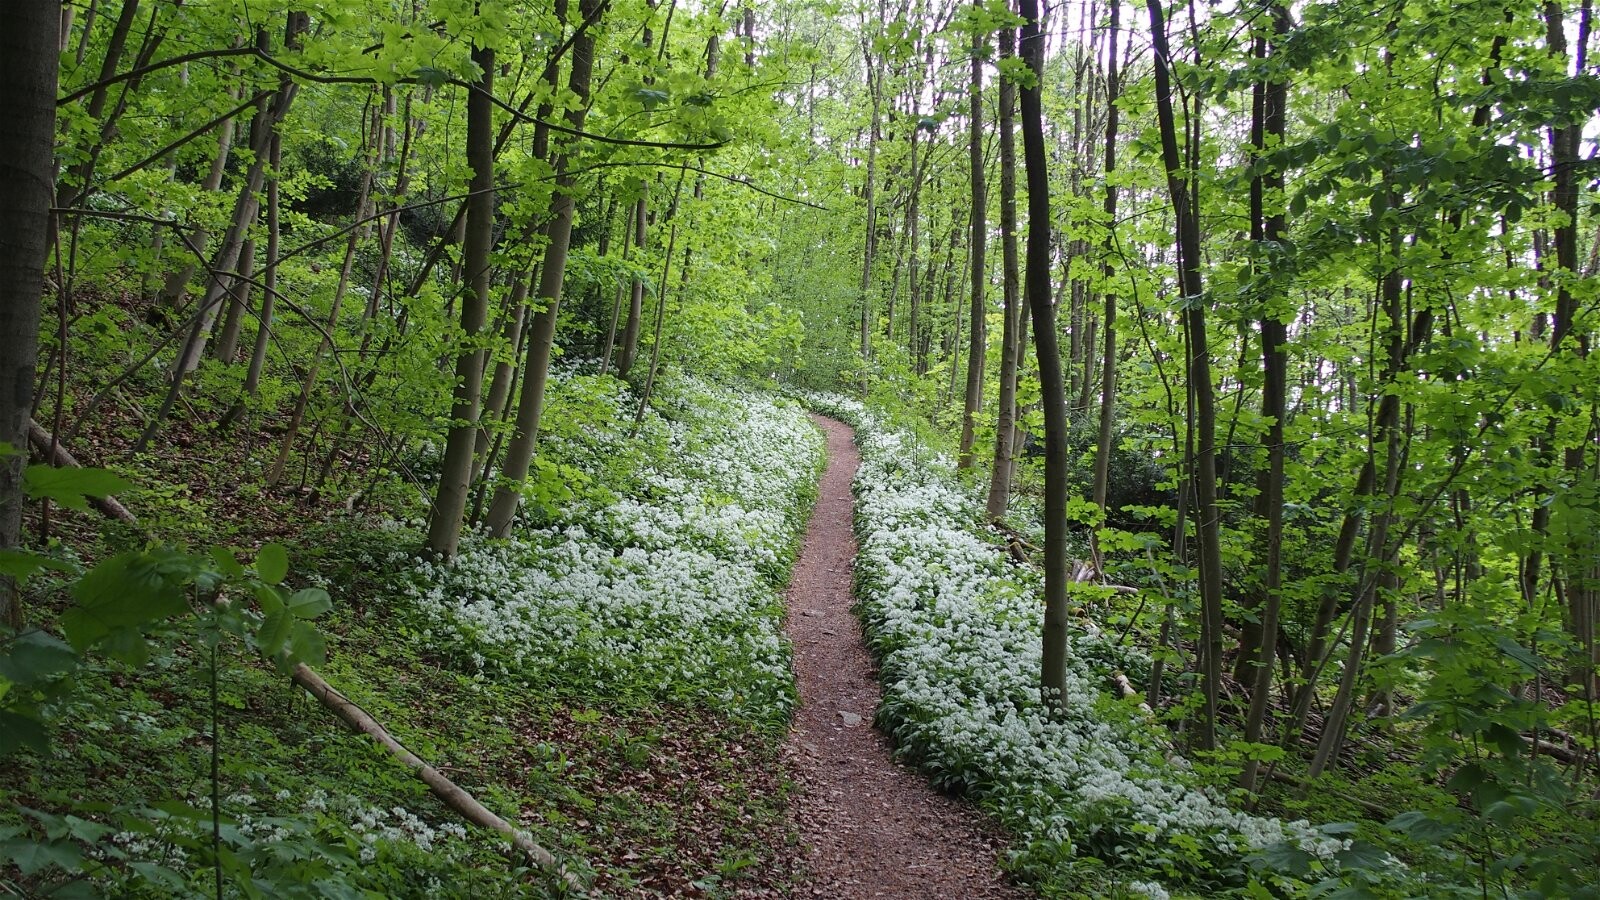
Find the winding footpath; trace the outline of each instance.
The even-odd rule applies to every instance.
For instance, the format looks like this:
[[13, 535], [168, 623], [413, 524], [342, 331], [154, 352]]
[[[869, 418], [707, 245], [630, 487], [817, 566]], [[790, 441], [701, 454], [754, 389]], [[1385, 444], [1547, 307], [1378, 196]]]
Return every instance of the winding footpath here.
[[784, 753], [799, 790], [790, 811], [805, 848], [808, 877], [796, 896], [839, 898], [1019, 898], [1028, 896], [1007, 883], [995, 864], [1000, 840], [981, 825], [977, 812], [933, 790], [920, 775], [892, 762], [890, 741], [871, 725], [880, 697], [876, 673], [851, 606], [852, 563], [856, 547], [852, 529], [851, 482], [860, 460], [847, 425], [819, 416], [813, 417], [828, 437], [829, 461], [788, 593], [788, 634], [792, 641], [801, 703]]

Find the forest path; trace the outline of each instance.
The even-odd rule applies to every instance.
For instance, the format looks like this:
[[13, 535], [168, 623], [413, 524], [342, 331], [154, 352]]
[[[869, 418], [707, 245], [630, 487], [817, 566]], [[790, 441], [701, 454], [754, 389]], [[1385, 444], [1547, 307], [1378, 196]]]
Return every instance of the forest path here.
[[801, 702], [784, 753], [799, 788], [790, 812], [805, 847], [809, 879], [796, 891], [798, 896], [845, 898], [1008, 898], [1028, 896], [1006, 882], [995, 864], [999, 839], [987, 832], [976, 811], [933, 790], [921, 776], [891, 761], [889, 739], [871, 726], [880, 695], [873, 664], [851, 605], [852, 563], [856, 549], [852, 526], [851, 482], [860, 460], [848, 426], [821, 416], [812, 417], [827, 435], [829, 461], [788, 593], [787, 632], [792, 641]]

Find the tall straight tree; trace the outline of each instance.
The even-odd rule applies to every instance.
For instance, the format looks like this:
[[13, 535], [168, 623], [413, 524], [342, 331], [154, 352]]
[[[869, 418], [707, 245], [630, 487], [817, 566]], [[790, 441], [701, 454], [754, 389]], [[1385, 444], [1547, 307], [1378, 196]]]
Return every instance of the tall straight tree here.
[[[1285, 420], [1287, 413], [1287, 323], [1277, 302], [1280, 291], [1267, 289], [1259, 295], [1263, 378], [1263, 415], [1269, 423], [1264, 440], [1269, 462], [1261, 480], [1260, 509], [1266, 524], [1266, 554], [1262, 602], [1246, 724], [1245, 741], [1259, 744], [1263, 735], [1277, 645], [1281, 606], [1285, 460]], [[1275, 285], [1269, 254], [1287, 237], [1287, 221], [1279, 201], [1285, 184], [1282, 169], [1275, 166], [1252, 179], [1250, 195], [1252, 237], [1258, 267], [1269, 269], [1257, 274], [1257, 285]], [[1259, 155], [1281, 145], [1286, 131], [1287, 82], [1276, 72], [1256, 84], [1252, 136], [1255, 150]], [[1282, 4], [1273, 0], [1269, 7], [1275, 39], [1270, 44], [1264, 36], [1254, 42], [1257, 57], [1277, 59], [1289, 28], [1289, 12]], [[1251, 758], [1241, 771], [1241, 787], [1254, 790], [1259, 762]], [[1272, 213], [1265, 212], [1268, 199], [1274, 204]]]
[[[1001, 219], [1003, 298], [1004, 311], [1000, 378], [994, 459], [985, 513], [993, 520], [1005, 517], [1011, 489], [1018, 373], [1021, 351], [1020, 264], [1018, 259], [1014, 112], [1016, 87], [1012, 79], [1002, 74], [1000, 78], [998, 120], [1000, 135]], [[1002, 60], [1015, 54], [1015, 29], [1002, 28], [1000, 49]]]
[[[981, 410], [987, 334], [985, 309], [987, 220], [986, 215], [987, 195], [984, 175], [982, 114], [984, 47], [979, 22], [982, 16], [975, 16], [971, 63], [969, 126], [969, 145], [971, 201], [971, 254], [969, 344], [958, 468], [973, 467], [976, 419]], [[982, 3], [975, 5], [975, 11], [981, 11]]]
[[[548, 230], [548, 242], [541, 267], [537, 296], [542, 306], [535, 314], [528, 337], [522, 387], [513, 437], [507, 449], [501, 484], [497, 487], [485, 524], [497, 538], [508, 535], [520, 503], [522, 485], [531, 466], [544, 406], [544, 397], [573, 226], [575, 175], [570, 170], [567, 154], [564, 150], [556, 159], [556, 189], [552, 195]], [[569, 88], [574, 100], [567, 108], [566, 125], [573, 132], [581, 132], [587, 112], [593, 68], [594, 40], [592, 29], [585, 29], [573, 40]], [[602, 13], [606, 0], [583, 0], [578, 6], [585, 22], [594, 22]]]
[[1180, 152], [1171, 72], [1173, 64], [1161, 0], [1147, 0], [1154, 60], [1155, 96], [1163, 161], [1174, 218], [1179, 262], [1179, 285], [1187, 345], [1186, 373], [1194, 414], [1197, 443], [1194, 461], [1197, 535], [1199, 545], [1201, 617], [1201, 668], [1204, 708], [1197, 741], [1201, 749], [1214, 749], [1222, 654], [1222, 579], [1215, 440], [1216, 416], [1206, 324], [1205, 296], [1201, 274], [1201, 233], [1191, 185]]
[[[32, 412], [44, 270], [55, 177], [53, 150], [61, 12], [58, 3], [26, 2], [0, 6], [0, 121], [7, 123], [0, 131], [0, 440], [9, 444], [13, 452], [0, 458], [0, 550], [16, 547], [19, 543], [24, 502], [22, 480], [29, 421]], [[0, 621], [15, 628], [21, 625], [22, 608], [14, 580], [0, 576]]]
[[493, 49], [474, 46], [472, 58], [482, 71], [481, 79], [468, 93], [466, 155], [472, 174], [469, 184], [463, 262], [467, 288], [461, 299], [462, 348], [456, 357], [456, 379], [450, 424], [438, 490], [429, 517], [427, 548], [444, 559], [453, 556], [458, 548], [470, 487], [474, 450], [481, 405], [484, 349], [476, 343], [478, 335], [487, 325], [490, 282], [490, 258], [494, 212]]
[[1044, 74], [1045, 41], [1040, 27], [1038, 0], [1020, 0], [1020, 12], [1023, 19], [1019, 51], [1032, 77], [1020, 90], [1020, 112], [1028, 195], [1028, 229], [1024, 291], [1031, 309], [1045, 430], [1045, 485], [1044, 606], [1041, 685], [1044, 702], [1058, 708], [1065, 696], [1068, 607], [1068, 469], [1066, 392], [1050, 284], [1051, 250], [1049, 187], [1044, 138], [1041, 91]]
[[1113, 175], [1116, 169], [1116, 146], [1121, 115], [1117, 103], [1120, 88], [1117, 53], [1121, 0], [1111, 0], [1105, 75], [1107, 104], [1104, 149], [1105, 192], [1103, 206], [1107, 232], [1102, 248], [1103, 301], [1104, 305], [1101, 330], [1103, 343], [1100, 415], [1091, 498], [1104, 516], [1107, 511], [1115, 406], [1117, 349], [1116, 317], [1117, 295], [1113, 285], [1118, 191]]

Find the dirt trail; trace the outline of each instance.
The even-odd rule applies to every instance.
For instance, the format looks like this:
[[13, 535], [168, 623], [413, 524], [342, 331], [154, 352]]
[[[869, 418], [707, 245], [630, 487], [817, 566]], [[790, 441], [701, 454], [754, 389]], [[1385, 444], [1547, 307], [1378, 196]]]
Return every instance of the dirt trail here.
[[800, 896], [839, 898], [1020, 898], [1028, 895], [1008, 885], [996, 867], [997, 838], [985, 829], [977, 812], [934, 791], [922, 777], [890, 761], [890, 741], [871, 726], [880, 695], [876, 674], [851, 607], [851, 566], [856, 548], [851, 525], [851, 480], [860, 461], [848, 426], [819, 416], [814, 418], [828, 436], [829, 463], [788, 594], [788, 633], [793, 642], [801, 702], [785, 753], [800, 789], [792, 804], [792, 814], [807, 851], [808, 882], [797, 892]]

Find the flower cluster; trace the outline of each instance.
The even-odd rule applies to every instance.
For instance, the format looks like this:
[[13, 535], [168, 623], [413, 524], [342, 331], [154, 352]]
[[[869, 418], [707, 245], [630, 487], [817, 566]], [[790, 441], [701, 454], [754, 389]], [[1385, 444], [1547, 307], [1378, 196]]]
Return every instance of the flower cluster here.
[[[674, 383], [658, 405], [674, 418], [649, 415], [640, 445], [657, 447], [638, 458], [624, 485], [604, 478], [603, 463], [574, 454], [556, 462], [585, 469], [601, 488], [570, 500], [552, 520], [536, 527], [526, 521], [510, 541], [469, 540], [456, 558], [442, 565], [414, 561], [398, 591], [423, 619], [424, 636], [438, 649], [477, 668], [579, 693], [694, 702], [775, 722], [784, 720], [795, 702], [788, 648], [781, 634], [781, 595], [812, 497], [824, 450], [822, 438], [799, 406], [769, 396], [732, 392], [694, 381]], [[592, 449], [628, 432], [630, 415], [565, 439]], [[560, 444], [543, 451], [563, 456]]]
[[[863, 462], [856, 478], [857, 586], [866, 633], [881, 666], [884, 697], [877, 722], [895, 737], [900, 752], [943, 785], [970, 791], [1019, 836], [1020, 854], [1051, 857], [1018, 862], [1037, 869], [1080, 854], [1175, 875], [1214, 874], [1251, 851], [1287, 842], [1320, 859], [1330, 859], [1342, 843], [1303, 822], [1287, 822], [1239, 813], [1187, 774], [1185, 761], [1173, 756], [1157, 727], [1108, 694], [1108, 664], [1137, 672], [1148, 663], [1094, 628], [1071, 635], [1063, 712], [1052, 715], [1039, 698], [1042, 577], [1035, 570], [1010, 565], [948, 462], [881, 424], [861, 403], [838, 397], [808, 397], [808, 404], [855, 424]], [[1124, 886], [1151, 896], [1165, 895], [1143, 882]]]

